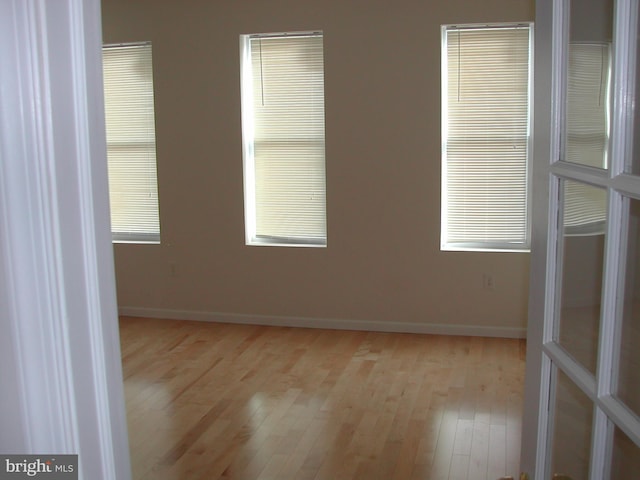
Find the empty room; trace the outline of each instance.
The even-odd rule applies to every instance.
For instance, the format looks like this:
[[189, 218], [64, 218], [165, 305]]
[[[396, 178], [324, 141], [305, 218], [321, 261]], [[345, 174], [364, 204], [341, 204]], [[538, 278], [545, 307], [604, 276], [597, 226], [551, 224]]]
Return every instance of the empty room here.
[[0, 338], [0, 476], [36, 466], [95, 480], [208, 479], [614, 480], [633, 477], [640, 467], [640, 353], [640, 171], [637, 144], [638, 44], [640, 9], [636, 0], [397, 0], [58, 0], [10, 0], [0, 3], [0, 311], [4, 333]]
[[[362, 1], [102, 1], [104, 45], [150, 45], [152, 59], [159, 218], [159, 243], [114, 243], [125, 377], [134, 478], [467, 478], [482, 479], [518, 474], [529, 270], [527, 251], [444, 251], [441, 247], [441, 73], [443, 25], [531, 22], [535, 13], [533, 1], [378, 2]], [[324, 82], [324, 184], [325, 224], [308, 234], [318, 243], [259, 242], [260, 232], [249, 232], [247, 203], [245, 105], [241, 36], [266, 35], [251, 42], [254, 75], [267, 96], [269, 41], [278, 33], [321, 32]], [[221, 325], [226, 323], [288, 327], [274, 329]], [[167, 322], [161, 319], [201, 320], [203, 324]], [[297, 331], [295, 327], [311, 327], [329, 332]]]

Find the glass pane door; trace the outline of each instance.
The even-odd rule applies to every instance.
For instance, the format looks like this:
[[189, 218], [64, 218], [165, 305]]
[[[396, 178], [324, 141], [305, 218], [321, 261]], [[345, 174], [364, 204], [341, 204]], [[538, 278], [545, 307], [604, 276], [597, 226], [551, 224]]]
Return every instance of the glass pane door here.
[[606, 190], [571, 180], [561, 181], [563, 230], [561, 238], [562, 246], [560, 250], [562, 258], [561, 268], [562, 276], [560, 299], [560, 308], [554, 340], [581, 366], [588, 370], [592, 375], [596, 374], [601, 311], [601, 304], [606, 228]]
[[553, 33], [551, 69], [553, 104], [549, 121], [553, 131], [550, 141], [552, 155], [546, 168], [549, 185], [548, 248], [542, 352], [541, 382], [547, 385], [548, 397], [541, 395], [538, 447], [543, 449], [536, 462], [536, 479], [613, 480], [640, 477], [640, 227], [640, 107], [635, 108], [640, 99], [638, 0], [538, 0], [552, 12]]

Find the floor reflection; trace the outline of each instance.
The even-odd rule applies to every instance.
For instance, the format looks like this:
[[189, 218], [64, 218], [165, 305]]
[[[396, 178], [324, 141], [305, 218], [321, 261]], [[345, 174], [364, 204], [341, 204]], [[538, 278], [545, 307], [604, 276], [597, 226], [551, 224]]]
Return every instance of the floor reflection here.
[[122, 319], [121, 334], [134, 479], [355, 479], [383, 479], [452, 478], [486, 480], [508, 475], [518, 475], [524, 362], [524, 341], [518, 340], [257, 327], [132, 319]]

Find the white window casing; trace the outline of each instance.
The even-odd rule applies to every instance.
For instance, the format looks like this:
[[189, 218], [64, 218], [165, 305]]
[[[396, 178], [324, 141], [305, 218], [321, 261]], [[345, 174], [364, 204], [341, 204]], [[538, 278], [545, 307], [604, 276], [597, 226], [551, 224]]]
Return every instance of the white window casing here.
[[256, 245], [325, 246], [327, 241], [326, 210], [323, 37], [320, 32], [241, 35], [241, 72], [246, 244]]
[[527, 23], [514, 25], [474, 26], [442, 26], [442, 132], [443, 136], [441, 249], [451, 250], [528, 251], [530, 244], [529, 167], [531, 106], [533, 26]]

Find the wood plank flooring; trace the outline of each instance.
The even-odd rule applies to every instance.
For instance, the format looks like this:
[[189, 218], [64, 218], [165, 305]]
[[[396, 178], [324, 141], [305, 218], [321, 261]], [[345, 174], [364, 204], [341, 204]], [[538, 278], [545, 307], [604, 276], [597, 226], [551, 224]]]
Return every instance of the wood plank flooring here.
[[377, 479], [386, 480], [494, 480], [505, 475], [518, 476], [525, 347], [523, 340], [382, 333], [237, 325], [122, 317], [120, 328], [132, 467], [134, 480], [194, 480], [229, 479], [238, 480], [295, 479], [306, 480]]

